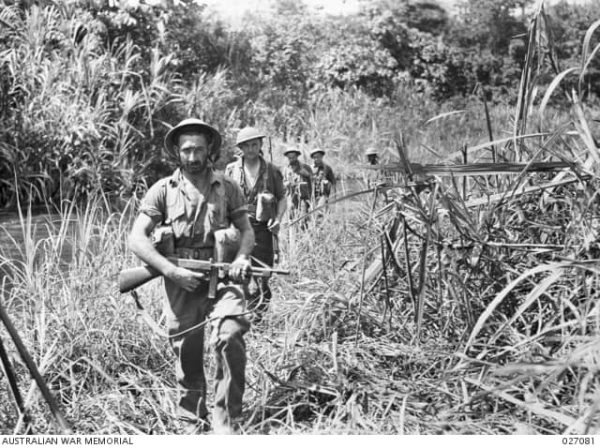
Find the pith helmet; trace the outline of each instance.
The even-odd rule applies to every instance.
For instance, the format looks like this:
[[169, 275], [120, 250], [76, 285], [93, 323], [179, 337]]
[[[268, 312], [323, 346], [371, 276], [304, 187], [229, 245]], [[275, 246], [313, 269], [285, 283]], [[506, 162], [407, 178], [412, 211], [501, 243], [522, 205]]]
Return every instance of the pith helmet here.
[[320, 148], [314, 148], [310, 153], [310, 157], [312, 158], [315, 154], [320, 153], [324, 155], [325, 155], [325, 150]]
[[378, 156], [379, 154], [377, 148], [373, 147], [369, 147], [365, 150], [365, 154], [366, 156], [373, 155]]
[[298, 154], [299, 155], [301, 155], [301, 151], [296, 148], [292, 147], [288, 147], [288, 148], [284, 150], [283, 155], [285, 156], [290, 153], [294, 153], [294, 152]]
[[164, 143], [168, 153], [175, 156], [178, 152], [174, 149], [177, 145], [177, 139], [181, 133], [185, 131], [198, 130], [208, 132], [211, 137], [211, 141], [209, 142], [210, 154], [211, 159], [215, 160], [215, 156], [219, 154], [220, 149], [222, 142], [222, 138], [218, 130], [201, 120], [194, 118], [189, 118], [183, 120], [170, 130], [165, 137]]
[[238, 132], [236, 140], [236, 146], [241, 145], [239, 144], [255, 139], [259, 138], [263, 138], [267, 137], [257, 129], [253, 127], [245, 127]]

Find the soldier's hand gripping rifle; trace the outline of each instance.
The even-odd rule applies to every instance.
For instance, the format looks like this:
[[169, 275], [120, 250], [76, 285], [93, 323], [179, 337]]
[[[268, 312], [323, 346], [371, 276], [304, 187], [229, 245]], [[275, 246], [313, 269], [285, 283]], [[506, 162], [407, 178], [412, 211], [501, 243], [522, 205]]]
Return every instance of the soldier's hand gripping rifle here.
[[[231, 267], [231, 263], [215, 262], [211, 260], [199, 260], [171, 257], [167, 257], [169, 261], [177, 266], [191, 270], [206, 273], [209, 281], [209, 298], [214, 299], [216, 295], [217, 284], [220, 277], [220, 272], [227, 273]], [[119, 289], [121, 293], [129, 292], [151, 280], [162, 275], [159, 271], [150, 266], [146, 265], [122, 270], [119, 274]], [[250, 272], [252, 276], [259, 277], [269, 277], [273, 274], [287, 275], [291, 274], [288, 270], [251, 267]]]

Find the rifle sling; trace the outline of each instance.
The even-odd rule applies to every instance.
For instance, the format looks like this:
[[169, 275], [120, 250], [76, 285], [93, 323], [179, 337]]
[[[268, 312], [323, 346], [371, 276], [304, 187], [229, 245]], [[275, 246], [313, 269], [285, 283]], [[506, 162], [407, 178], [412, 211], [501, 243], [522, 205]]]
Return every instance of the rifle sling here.
[[[164, 331], [160, 326], [149, 314], [140, 302], [139, 295], [136, 290], [132, 290], [131, 294], [135, 301], [137, 310], [137, 315], [141, 317], [157, 335], [169, 339], [178, 337], [195, 330], [215, 320], [224, 318], [222, 316], [208, 317], [203, 321], [187, 329], [171, 335]], [[231, 318], [240, 317], [252, 314], [251, 310], [242, 313], [234, 314], [225, 317]]]

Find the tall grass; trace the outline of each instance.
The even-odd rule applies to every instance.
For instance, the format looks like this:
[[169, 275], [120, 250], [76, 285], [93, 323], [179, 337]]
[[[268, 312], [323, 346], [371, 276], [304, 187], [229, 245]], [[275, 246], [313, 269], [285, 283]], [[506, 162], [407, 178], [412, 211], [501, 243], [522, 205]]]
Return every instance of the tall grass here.
[[0, 201], [1, 206], [15, 206], [18, 196], [39, 204], [48, 199], [75, 198], [100, 190], [118, 195], [129, 196], [145, 177], [159, 176], [166, 160], [162, 153], [162, 139], [170, 124], [178, 119], [194, 114], [209, 120], [219, 127], [228, 128], [224, 96], [226, 80], [221, 72], [211, 77], [200, 74], [192, 88], [184, 87], [170, 67], [170, 57], [153, 50], [148, 67], [140, 70], [141, 51], [130, 39], [106, 49], [92, 31], [78, 38], [82, 28], [91, 30], [102, 25], [90, 17], [75, 15], [74, 8], [34, 5], [23, 11], [2, 1], [0, 5], [3, 20], [13, 25], [0, 31], [4, 46], [0, 58], [3, 76], [1, 117], [4, 125], [0, 133], [0, 171], [3, 185]]
[[[102, 23], [73, 7], [54, 5], [42, 6], [34, 5], [22, 11], [8, 2], [0, 2], [0, 19], [13, 25], [0, 30], [3, 47], [0, 56], [3, 77], [0, 119], [4, 125], [0, 131], [0, 206], [14, 207], [18, 197], [31, 199], [33, 203], [44, 203], [45, 199], [77, 198], [100, 190], [126, 198], [167, 172], [171, 166], [162, 151], [162, 139], [169, 126], [190, 115], [197, 116], [217, 126], [225, 135], [225, 152], [219, 168], [231, 157], [237, 129], [254, 123], [272, 135], [275, 162], [285, 163], [282, 152], [285, 145], [299, 146], [307, 158], [310, 149], [319, 146], [328, 150], [328, 159], [339, 174], [356, 177], [358, 173], [352, 166], [363, 159], [364, 150], [371, 145], [379, 147], [385, 160], [394, 158], [393, 135], [400, 129], [404, 134], [412, 161], [436, 159], [461, 148], [466, 141], [473, 143], [484, 141], [489, 133], [485, 123], [480, 118], [484, 105], [475, 97], [459, 102], [460, 112], [427, 122], [432, 118], [453, 110], [453, 104], [439, 105], [426, 94], [419, 94], [410, 82], [402, 84], [390, 98], [374, 98], [359, 90], [322, 89], [312, 92], [305, 108], [288, 105], [276, 111], [259, 100], [247, 101], [230, 81], [230, 74], [224, 69], [213, 74], [199, 73], [195, 79], [182, 80], [174, 74], [171, 57], [152, 49], [146, 65], [145, 52], [130, 40], [119, 42], [107, 49], [100, 40]], [[490, 112], [498, 136], [511, 127], [511, 111], [507, 105], [499, 105]], [[548, 107], [547, 116], [557, 113]]]

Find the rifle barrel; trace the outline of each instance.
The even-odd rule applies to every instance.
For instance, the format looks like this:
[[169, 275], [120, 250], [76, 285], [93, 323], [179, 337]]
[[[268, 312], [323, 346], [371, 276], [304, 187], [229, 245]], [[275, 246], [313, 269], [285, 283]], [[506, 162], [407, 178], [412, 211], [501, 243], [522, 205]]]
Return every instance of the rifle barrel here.
[[[168, 257], [169, 261], [178, 266], [193, 270], [194, 269], [208, 269], [212, 267], [218, 269], [229, 270], [231, 266], [231, 263], [215, 262], [211, 262], [203, 260], [197, 260], [180, 258]], [[251, 269], [253, 273], [260, 274], [267, 273], [271, 273], [283, 275], [289, 275], [291, 271], [280, 269], [272, 268], [252, 267]]]

